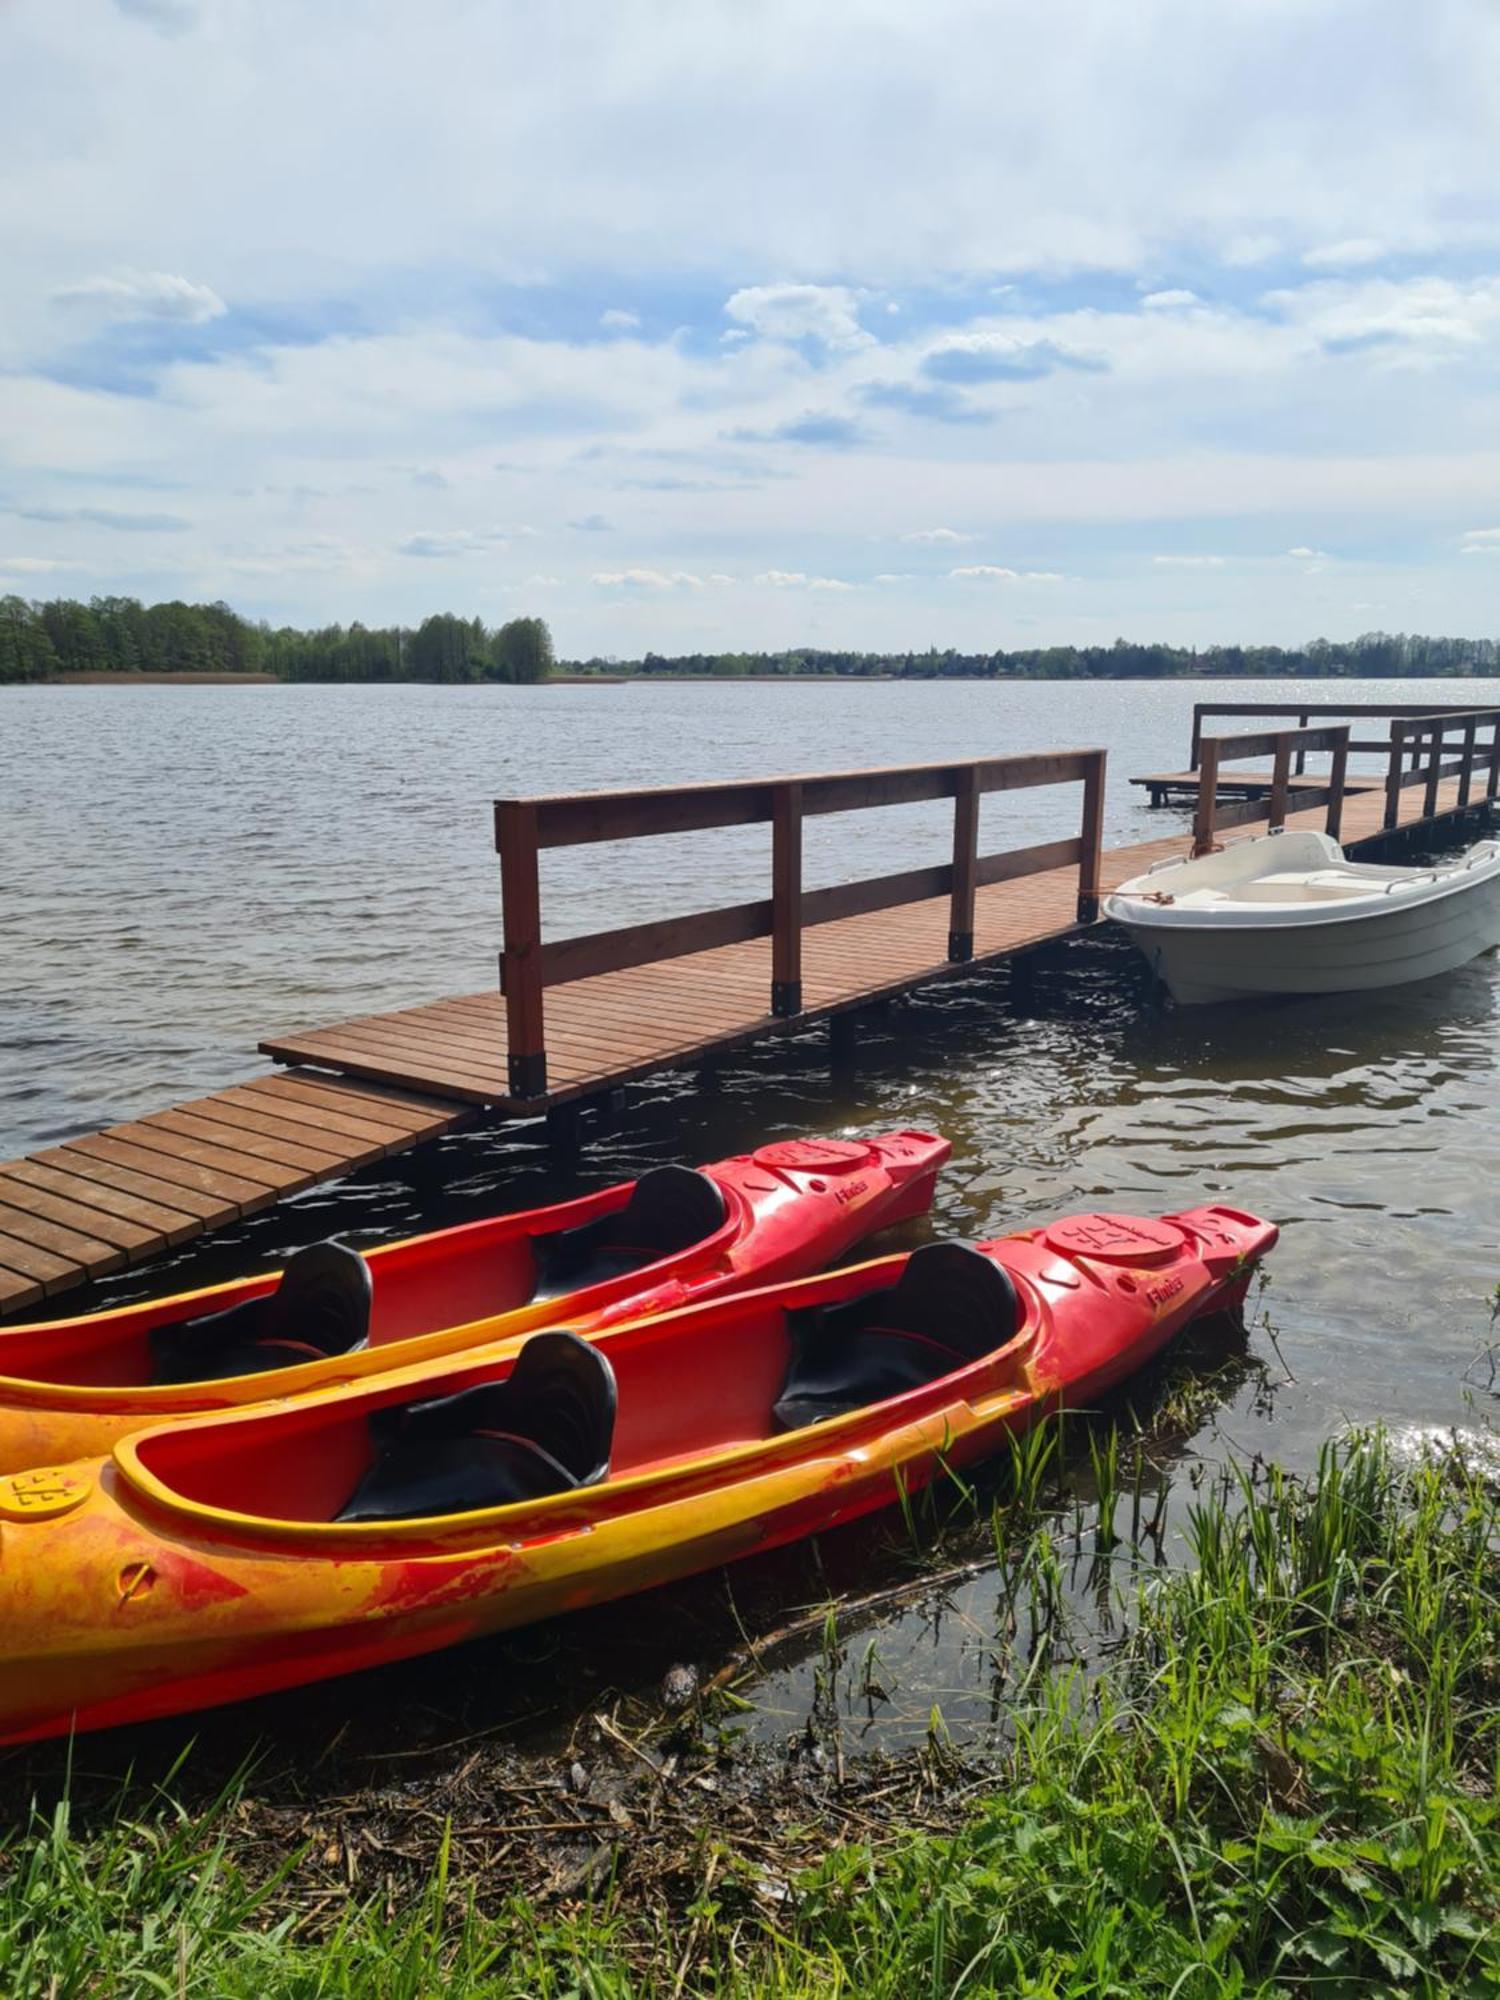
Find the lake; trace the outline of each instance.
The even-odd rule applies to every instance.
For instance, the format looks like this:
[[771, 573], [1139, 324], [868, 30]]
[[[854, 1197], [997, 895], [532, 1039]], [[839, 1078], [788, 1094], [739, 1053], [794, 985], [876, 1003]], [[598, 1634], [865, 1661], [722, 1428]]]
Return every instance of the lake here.
[[[1194, 699], [1500, 701], [1500, 682], [1415, 682], [889, 683], [496, 687], [13, 688], [0, 691], [5, 866], [0, 876], [0, 1156], [9, 1156], [255, 1073], [260, 1035], [491, 985], [499, 942], [490, 802], [501, 795], [1108, 745], [1108, 841], [1159, 836], [1187, 818], [1149, 810], [1127, 777], [1185, 765]], [[983, 974], [895, 1010], [871, 1035], [854, 1078], [830, 1079], [821, 1032], [736, 1057], [709, 1093], [674, 1075], [635, 1090], [575, 1169], [550, 1160], [532, 1128], [484, 1129], [305, 1196], [107, 1289], [110, 1298], [222, 1273], [332, 1230], [383, 1235], [567, 1193], [666, 1158], [708, 1159], [787, 1132], [932, 1124], [956, 1143], [930, 1226], [974, 1238], [1089, 1205], [1159, 1212], [1219, 1197], [1275, 1218], [1285, 1231], [1245, 1354], [1173, 1451], [1178, 1470], [1236, 1449], [1307, 1466], [1322, 1439], [1346, 1423], [1383, 1419], [1408, 1433], [1469, 1423], [1488, 1394], [1489, 1298], [1500, 1276], [1494, 1197], [1500, 1163], [1500, 963], [1493, 954], [1438, 983], [1364, 998], [1178, 1014], [1153, 1004], [1126, 948], [1089, 942], [1071, 975], [1026, 1018], [1006, 1006], [1004, 980]], [[765, 893], [768, 838], [756, 829], [545, 856], [544, 903], [553, 936]], [[810, 823], [810, 884], [944, 859], [949, 819], [940, 806]], [[886, 1637], [921, 1685], [953, 1686], [954, 1713], [984, 1710], [951, 1634], [900, 1613]], [[987, 801], [983, 840], [999, 847], [1073, 830], [1077, 792], [1011, 794]], [[801, 1700], [806, 1663], [766, 1690], [771, 1713]]]

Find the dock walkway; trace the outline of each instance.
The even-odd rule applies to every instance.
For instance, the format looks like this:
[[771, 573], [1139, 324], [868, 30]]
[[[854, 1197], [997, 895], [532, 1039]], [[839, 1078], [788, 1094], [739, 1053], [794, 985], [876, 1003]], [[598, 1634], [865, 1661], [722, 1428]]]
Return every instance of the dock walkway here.
[[[505, 991], [476, 993], [270, 1038], [260, 1048], [286, 1069], [0, 1164], [0, 1314], [15, 1312], [264, 1208], [284, 1197], [447, 1132], [480, 1110], [521, 1118], [1048, 946], [1090, 927], [1101, 895], [1184, 848], [1184, 834], [1102, 850], [1103, 752], [1071, 752], [979, 763], [502, 806], [530, 813], [530, 877], [502, 852], [507, 946]], [[544, 845], [681, 830], [765, 820], [773, 825], [772, 900], [543, 947], [535, 872], [538, 823]], [[804, 893], [800, 887], [801, 815], [947, 797], [954, 803], [953, 865]], [[1425, 789], [1353, 791], [1341, 799], [1343, 843], [1356, 851], [1391, 835], [1386, 814], [1394, 798], [1399, 829], [1435, 828], [1487, 809], [1500, 769], [1500, 719], [1496, 722], [1488, 792], [1471, 791], [1473, 755], [1455, 780], [1438, 736]], [[1084, 788], [1080, 837], [986, 857], [976, 855], [980, 793], [1081, 780]], [[1276, 800], [1223, 809], [1228, 822], [1263, 825]], [[1286, 812], [1287, 826], [1323, 826], [1323, 804]], [[529, 958], [513, 942], [529, 924]], [[518, 1021], [535, 1047], [516, 1048]]]

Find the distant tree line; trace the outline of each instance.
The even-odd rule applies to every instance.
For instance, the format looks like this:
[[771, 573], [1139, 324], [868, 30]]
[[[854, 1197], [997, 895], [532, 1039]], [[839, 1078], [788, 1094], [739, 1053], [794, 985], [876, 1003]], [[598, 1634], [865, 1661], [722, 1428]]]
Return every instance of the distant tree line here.
[[531, 682], [544, 678], [554, 664], [550, 631], [543, 619], [517, 618], [491, 631], [479, 620], [438, 613], [414, 627], [369, 628], [358, 623], [309, 631], [246, 621], [225, 604], [192, 605], [178, 601], [145, 606], [133, 598], [96, 596], [86, 602], [64, 599], [32, 603], [13, 595], [0, 598], [0, 682], [37, 680], [71, 673], [188, 673], [209, 675], [260, 672], [295, 681], [478, 681]]
[[774, 653], [655, 655], [625, 662], [598, 658], [563, 664], [572, 673], [732, 678], [748, 676], [893, 677], [905, 679], [1036, 678], [1061, 680], [1217, 676], [1403, 677], [1492, 675], [1500, 670], [1500, 641], [1371, 632], [1349, 641], [1315, 640], [1302, 647], [1222, 646], [1194, 649], [1116, 640], [1111, 646], [1061, 646], [969, 653], [952, 650], [873, 652], [796, 648]]
[[[533, 682], [546, 677], [556, 665], [549, 627], [539, 618], [516, 618], [495, 629], [451, 614], [435, 614], [413, 628], [334, 625], [314, 631], [249, 622], [223, 603], [192, 605], [179, 601], [146, 606], [127, 596], [30, 602], [15, 595], [0, 597], [0, 682], [36, 680], [69, 673], [269, 673], [291, 681]], [[1062, 646], [970, 653], [950, 649], [880, 652], [795, 648], [773, 653], [706, 653], [564, 663], [571, 673], [733, 678], [753, 675], [925, 679], [1068, 679], [1216, 676], [1406, 677], [1491, 675], [1500, 672], [1500, 641], [1371, 632], [1349, 641], [1314, 640], [1302, 648], [1219, 646], [1194, 649], [1116, 640], [1111, 646]]]

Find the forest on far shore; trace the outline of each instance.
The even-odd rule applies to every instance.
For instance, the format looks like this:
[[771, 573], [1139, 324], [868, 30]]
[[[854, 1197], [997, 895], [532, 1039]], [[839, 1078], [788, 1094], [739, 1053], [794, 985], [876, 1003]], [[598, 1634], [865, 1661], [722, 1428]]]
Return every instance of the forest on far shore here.
[[248, 621], [222, 602], [198, 605], [175, 601], [147, 606], [128, 596], [32, 602], [13, 595], [0, 598], [0, 682], [37, 681], [68, 674], [270, 674], [293, 682], [537, 682], [558, 668], [581, 677], [799, 677], [924, 679], [1262, 677], [1379, 678], [1493, 675], [1500, 671], [1500, 641], [1370, 632], [1348, 641], [1316, 639], [1301, 647], [1219, 646], [1197, 649], [1118, 639], [1108, 646], [1057, 646], [970, 653], [951, 649], [869, 651], [792, 648], [776, 652], [729, 652], [556, 662], [549, 627], [539, 618], [521, 617], [491, 630], [480, 621], [440, 612], [413, 626], [368, 627], [358, 622], [309, 630]]

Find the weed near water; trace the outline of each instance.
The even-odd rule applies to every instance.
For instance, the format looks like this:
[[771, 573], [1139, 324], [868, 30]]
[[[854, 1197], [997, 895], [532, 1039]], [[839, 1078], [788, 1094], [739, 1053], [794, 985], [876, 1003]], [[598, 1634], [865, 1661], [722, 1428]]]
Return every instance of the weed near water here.
[[[1408, 1463], [1377, 1435], [1330, 1444], [1307, 1483], [1272, 1468], [1231, 1468], [1199, 1490], [1184, 1527], [1186, 1563], [1133, 1565], [1123, 1642], [1089, 1675], [1067, 1659], [1025, 1675], [1013, 1692], [1005, 1745], [982, 1778], [942, 1792], [949, 1753], [940, 1717], [901, 1785], [824, 1775], [827, 1797], [798, 1826], [768, 1810], [738, 1825], [705, 1803], [670, 1874], [648, 1868], [653, 1822], [633, 1804], [637, 1833], [598, 1843], [598, 1862], [545, 1902], [508, 1894], [502, 1847], [492, 1876], [459, 1866], [441, 1824], [424, 1874], [399, 1896], [343, 1885], [296, 1850], [269, 1869], [248, 1848], [234, 1797], [197, 1825], [165, 1806], [81, 1834], [51, 1815], [0, 1854], [0, 1990], [10, 1995], [428, 1996], [726, 1994], [1213, 1996], [1493, 1995], [1500, 1986], [1500, 1498], [1482, 1462], [1453, 1449]], [[1015, 1596], [1044, 1624], [1056, 1597], [1056, 1543], [1040, 1530], [1025, 1536]], [[1104, 1444], [1093, 1467], [1120, 1536], [1124, 1482]], [[663, 1820], [673, 1810], [664, 1778], [641, 1777]], [[822, 1632], [825, 1660], [843, 1649], [837, 1626]], [[917, 1831], [913, 1802], [938, 1800]]]

